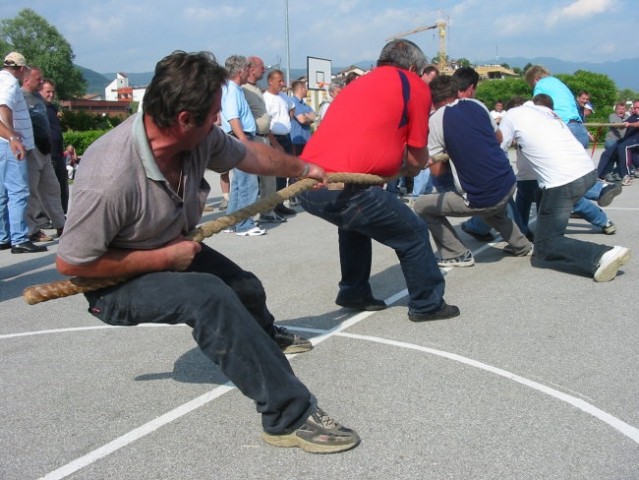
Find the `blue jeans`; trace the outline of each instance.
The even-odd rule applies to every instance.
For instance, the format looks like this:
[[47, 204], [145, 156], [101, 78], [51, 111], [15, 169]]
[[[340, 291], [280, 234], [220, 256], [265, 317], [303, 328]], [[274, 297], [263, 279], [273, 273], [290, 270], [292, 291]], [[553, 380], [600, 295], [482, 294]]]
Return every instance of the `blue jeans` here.
[[[229, 199], [228, 205], [226, 213], [231, 214], [256, 202], [258, 197], [259, 189], [258, 176], [244, 172], [236, 168], [232, 169], [232, 175]], [[253, 218], [249, 218], [236, 225], [235, 229], [239, 232], [250, 230], [256, 226]]]
[[584, 148], [587, 148], [589, 142], [589, 138], [587, 129], [582, 123], [576, 122], [572, 122], [567, 124], [568, 127], [575, 137]]
[[549, 267], [561, 270], [576, 271], [593, 275], [598, 267], [602, 255], [613, 247], [607, 246], [566, 237], [565, 233], [573, 207], [583, 196], [596, 180], [596, 173], [594, 171], [574, 181], [562, 186], [543, 190], [543, 194], [537, 215], [533, 259], [533, 265], [539, 260], [547, 262]]
[[26, 212], [29, 196], [27, 159], [20, 160], [16, 159], [11, 150], [8, 142], [0, 141], [0, 243], [10, 243], [16, 245], [29, 241], [26, 219]]
[[603, 228], [608, 222], [607, 214], [599, 207], [584, 197], [583, 197], [577, 201], [573, 208], [574, 213], [581, 215], [588, 222], [595, 226]]
[[145, 274], [118, 285], [85, 294], [89, 304], [89, 312], [107, 324], [121, 326], [131, 326], [146, 323], [171, 324], [186, 324], [193, 328], [192, 335], [204, 354], [212, 360], [243, 394], [255, 401], [265, 431], [274, 434], [287, 433], [299, 427], [315, 408], [315, 399], [294, 374], [286, 358], [272, 338], [273, 318], [266, 306], [266, 296], [261, 283], [256, 277], [205, 244], [186, 272], [158, 272]]
[[414, 177], [413, 181], [413, 185], [412, 196], [415, 197], [426, 194], [431, 194], [433, 187], [430, 168], [421, 171], [418, 175]]
[[305, 191], [298, 196], [304, 209], [310, 213], [326, 220], [338, 227], [338, 231], [341, 271], [338, 299], [347, 301], [360, 299], [371, 295], [370, 278], [372, 255], [372, 239], [394, 249], [398, 257], [409, 293], [409, 313], [430, 313], [440, 309], [443, 302], [445, 283], [443, 276], [437, 265], [430, 243], [427, 225], [393, 194], [377, 186], [346, 185], [344, 191], [323, 189]]

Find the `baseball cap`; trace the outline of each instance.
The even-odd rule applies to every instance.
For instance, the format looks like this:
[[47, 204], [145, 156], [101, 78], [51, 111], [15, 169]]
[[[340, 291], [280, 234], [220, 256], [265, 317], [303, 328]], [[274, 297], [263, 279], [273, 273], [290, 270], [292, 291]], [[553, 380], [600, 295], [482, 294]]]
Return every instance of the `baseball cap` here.
[[5, 57], [4, 62], [4, 66], [9, 67], [22, 67], [27, 65], [25, 57], [21, 54], [17, 52], [11, 52]]
[[589, 102], [584, 105], [584, 108], [589, 110], [594, 113], [594, 109], [591, 103]]

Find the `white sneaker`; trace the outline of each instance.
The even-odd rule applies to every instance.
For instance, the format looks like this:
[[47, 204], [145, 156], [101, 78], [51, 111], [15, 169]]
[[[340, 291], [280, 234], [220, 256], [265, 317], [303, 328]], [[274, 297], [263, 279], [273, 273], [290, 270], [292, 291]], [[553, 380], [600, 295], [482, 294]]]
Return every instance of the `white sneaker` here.
[[615, 246], [612, 249], [604, 253], [600, 260], [599, 266], [594, 274], [594, 280], [597, 282], [603, 282], [610, 281], [615, 278], [618, 270], [621, 266], [628, 262], [631, 257], [631, 252], [627, 247]]
[[267, 233], [267, 231], [258, 227], [252, 227], [254, 228], [244, 231], [238, 231], [237, 230], [236, 235], [241, 236], [259, 236], [263, 235]]

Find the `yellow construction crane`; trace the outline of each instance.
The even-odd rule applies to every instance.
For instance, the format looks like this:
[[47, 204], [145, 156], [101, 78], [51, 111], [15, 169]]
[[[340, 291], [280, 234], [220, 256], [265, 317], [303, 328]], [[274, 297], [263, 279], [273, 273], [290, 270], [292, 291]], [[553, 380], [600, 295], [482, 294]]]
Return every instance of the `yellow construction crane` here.
[[439, 51], [438, 56], [439, 58], [438, 67], [441, 72], [446, 64], [446, 32], [447, 22], [443, 20], [438, 20], [435, 25], [425, 26], [418, 27], [409, 31], [395, 35], [386, 39], [387, 42], [393, 40], [401, 38], [417, 33], [437, 28], [439, 35]]

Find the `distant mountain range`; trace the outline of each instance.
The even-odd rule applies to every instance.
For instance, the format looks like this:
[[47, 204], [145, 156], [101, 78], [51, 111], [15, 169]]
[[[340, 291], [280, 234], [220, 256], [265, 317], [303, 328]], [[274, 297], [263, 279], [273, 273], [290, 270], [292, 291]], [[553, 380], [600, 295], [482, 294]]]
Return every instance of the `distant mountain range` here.
[[[608, 75], [615, 83], [618, 89], [629, 89], [639, 93], [639, 58], [600, 63], [582, 62], [569, 62], [550, 57], [539, 57], [533, 58], [513, 57], [511, 58], [500, 58], [499, 61], [494, 60], [480, 61], [474, 62], [478, 65], [502, 63], [508, 64], [511, 68], [522, 68], [530, 63], [543, 65], [554, 74], [571, 74], [578, 70], [584, 70]], [[87, 92], [94, 93], [103, 93], [105, 88], [116, 76], [115, 72], [101, 74], [77, 65], [88, 83]], [[133, 73], [126, 72], [130, 86], [144, 86], [149, 84], [154, 72]], [[306, 69], [301, 69], [292, 68], [290, 78], [296, 79], [306, 75]], [[376, 61], [368, 60], [352, 64], [364, 69], [370, 69]], [[342, 70], [346, 67], [334, 67], [333, 74]]]
[[584, 61], [580, 62], [569, 62], [550, 57], [536, 57], [531, 59], [520, 57], [514, 57], [510, 58], [500, 58], [498, 62], [494, 60], [475, 62], [479, 64], [507, 63], [511, 68], [517, 67], [522, 68], [529, 63], [535, 65], [539, 64], [544, 66], [554, 74], [572, 74], [578, 70], [583, 70], [608, 75], [615, 83], [618, 89], [629, 89], [639, 93], [639, 58], [629, 59], [599, 63], [593, 63]]

